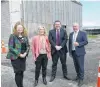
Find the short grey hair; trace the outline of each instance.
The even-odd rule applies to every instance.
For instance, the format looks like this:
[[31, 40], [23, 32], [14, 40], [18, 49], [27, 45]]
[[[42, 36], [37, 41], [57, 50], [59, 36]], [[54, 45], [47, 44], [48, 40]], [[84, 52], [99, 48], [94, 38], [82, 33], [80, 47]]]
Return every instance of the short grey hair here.
[[73, 26], [79, 26], [79, 23], [75, 22], [74, 24], [73, 22]]

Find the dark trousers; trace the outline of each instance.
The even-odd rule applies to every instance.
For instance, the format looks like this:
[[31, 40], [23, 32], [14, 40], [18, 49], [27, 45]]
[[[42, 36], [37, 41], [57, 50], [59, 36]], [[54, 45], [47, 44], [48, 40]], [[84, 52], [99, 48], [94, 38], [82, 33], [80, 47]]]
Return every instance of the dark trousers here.
[[35, 80], [38, 80], [40, 72], [41, 66], [42, 68], [42, 77], [45, 78], [46, 77], [46, 73], [47, 67], [48, 59], [46, 54], [40, 54], [36, 61], [35, 62], [36, 66], [35, 71]]
[[60, 59], [62, 66], [63, 75], [66, 76], [67, 75], [67, 71], [66, 58], [66, 53], [64, 53], [61, 51], [56, 51], [52, 56], [52, 63], [53, 61], [52, 68], [52, 76], [55, 77], [56, 76], [57, 66], [58, 60], [60, 57]]
[[17, 87], [23, 87], [23, 71], [19, 71], [21, 72], [16, 72], [15, 75], [15, 80]]
[[72, 55], [74, 63], [75, 68], [78, 78], [83, 80], [84, 78], [84, 55], [77, 56], [76, 52], [74, 51], [72, 51]]

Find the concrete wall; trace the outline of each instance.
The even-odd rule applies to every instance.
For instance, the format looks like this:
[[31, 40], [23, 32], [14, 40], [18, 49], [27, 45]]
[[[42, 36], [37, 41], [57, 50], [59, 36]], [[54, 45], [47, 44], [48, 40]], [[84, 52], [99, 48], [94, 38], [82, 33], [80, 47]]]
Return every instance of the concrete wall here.
[[10, 26], [10, 19], [9, 6], [9, 2], [7, 1], [1, 1], [1, 40], [4, 40], [5, 43], [9, 42], [8, 41], [9, 36], [11, 31]]
[[12, 0], [9, 0], [9, 4], [10, 16], [11, 29], [11, 33], [12, 33], [13, 28], [16, 22], [21, 21], [21, 4], [20, 0], [14, 0], [16, 1]]
[[14, 25], [17, 21], [21, 21], [21, 10], [20, 12], [21, 8], [21, 4], [20, 0], [16, 1], [12, 0], [2, 0], [1, 3], [1, 40], [4, 40], [5, 43], [9, 43], [8, 42], [9, 37], [13, 30]]

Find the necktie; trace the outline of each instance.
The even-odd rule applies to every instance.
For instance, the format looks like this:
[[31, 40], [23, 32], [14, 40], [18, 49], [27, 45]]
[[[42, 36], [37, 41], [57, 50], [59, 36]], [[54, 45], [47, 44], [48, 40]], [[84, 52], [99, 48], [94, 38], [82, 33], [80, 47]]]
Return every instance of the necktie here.
[[60, 34], [59, 30], [57, 30], [56, 41], [56, 45], [60, 45]]

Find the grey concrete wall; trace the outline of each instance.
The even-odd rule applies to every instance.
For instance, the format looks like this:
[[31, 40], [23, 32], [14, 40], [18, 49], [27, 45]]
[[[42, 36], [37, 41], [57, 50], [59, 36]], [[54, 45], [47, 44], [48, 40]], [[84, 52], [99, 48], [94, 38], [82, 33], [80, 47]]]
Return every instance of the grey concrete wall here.
[[10, 27], [10, 17], [9, 6], [9, 2], [7, 1], [1, 1], [1, 40], [4, 40], [6, 44], [7, 42], [8, 44], [8, 39], [11, 32]]

